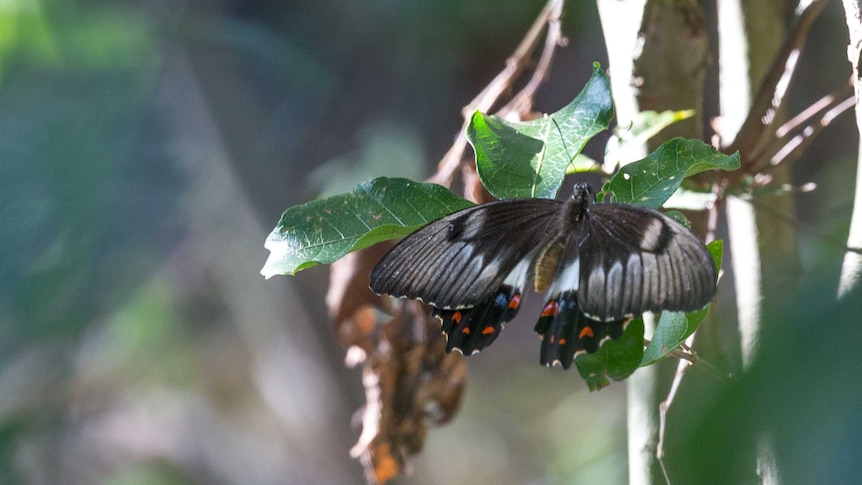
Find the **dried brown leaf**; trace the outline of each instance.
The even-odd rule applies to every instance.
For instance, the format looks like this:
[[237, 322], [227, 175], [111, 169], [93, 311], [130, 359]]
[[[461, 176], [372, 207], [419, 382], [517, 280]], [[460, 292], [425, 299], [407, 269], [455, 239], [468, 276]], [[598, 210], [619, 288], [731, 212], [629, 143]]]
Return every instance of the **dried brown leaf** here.
[[363, 462], [369, 483], [384, 483], [403, 471], [408, 457], [422, 450], [429, 423], [440, 424], [452, 418], [458, 407], [466, 379], [466, 363], [460, 354], [446, 354], [444, 341], [439, 329], [439, 321], [428, 316], [427, 309], [417, 302], [405, 301], [400, 312], [382, 327], [377, 344], [364, 361], [363, 378], [366, 394], [366, 403], [362, 411], [362, 434], [350, 454]]

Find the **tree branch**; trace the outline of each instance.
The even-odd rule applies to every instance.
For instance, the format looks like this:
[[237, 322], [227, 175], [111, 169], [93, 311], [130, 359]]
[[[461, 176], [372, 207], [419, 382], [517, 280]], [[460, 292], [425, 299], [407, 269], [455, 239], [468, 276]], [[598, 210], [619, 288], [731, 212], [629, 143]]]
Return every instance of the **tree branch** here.
[[742, 173], [751, 173], [758, 160], [751, 158], [750, 154], [759, 152], [759, 146], [769, 139], [771, 126], [776, 114], [784, 104], [786, 94], [793, 79], [799, 55], [804, 46], [813, 22], [822, 11], [826, 4], [826, 0], [811, 0], [806, 4], [804, 0], [800, 4], [801, 10], [797, 14], [781, 49], [773, 61], [751, 105], [748, 115], [732, 141], [727, 148], [729, 152], [739, 151], [742, 157]]
[[548, 71], [555, 46], [559, 45], [561, 37], [559, 25], [559, 19], [562, 13], [563, 0], [549, 0], [534, 22], [524, 38], [506, 62], [505, 68], [469, 103], [461, 110], [464, 121], [455, 141], [439, 163], [436, 171], [428, 180], [445, 186], [451, 186], [455, 174], [458, 170], [467, 147], [466, 130], [473, 113], [477, 110], [488, 112], [497, 102], [502, 94], [511, 89], [515, 81], [530, 63], [530, 59], [540, 41], [542, 33], [547, 28], [545, 48], [533, 78], [519, 95], [521, 104], [525, 104], [526, 100], [531, 98], [537, 87]]

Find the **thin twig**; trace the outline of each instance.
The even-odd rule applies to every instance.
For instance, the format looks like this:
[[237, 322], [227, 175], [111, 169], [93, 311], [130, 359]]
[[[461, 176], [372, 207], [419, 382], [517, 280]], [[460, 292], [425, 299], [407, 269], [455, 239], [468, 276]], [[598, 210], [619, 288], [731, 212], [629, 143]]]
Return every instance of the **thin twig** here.
[[[723, 373], [708, 361], [700, 357], [687, 343], [682, 343], [668, 354], [686, 362], [691, 365], [695, 365], [714, 377], [722, 383], [728, 383], [732, 375]], [[645, 346], [649, 345], [650, 340], [645, 338], [644, 341]]]
[[[728, 148], [729, 152], [739, 151], [744, 155], [752, 153], [763, 143], [769, 139], [771, 126], [775, 115], [784, 105], [785, 96], [793, 78], [799, 54], [804, 46], [814, 20], [821, 12], [826, 4], [826, 0], [812, 0], [795, 18], [790, 34], [785, 41], [781, 51], [776, 57], [761, 85], [745, 121]], [[751, 167], [759, 160], [747, 157], [743, 162], [743, 173], [751, 173]]]
[[[664, 456], [664, 449], [663, 451], [665, 433], [666, 419], [666, 414], [676, 395], [685, 372], [692, 363], [687, 359], [681, 358], [678, 362], [677, 369], [667, 396], [660, 404], [659, 409], [659, 434], [656, 455], [659, 460], [662, 460]], [[686, 339], [685, 343], [689, 348], [693, 345], [695, 337], [694, 333]]]
[[[656, 448], [656, 457], [659, 463], [666, 482], [670, 483], [669, 475], [664, 462], [664, 447], [665, 433], [667, 421], [667, 412], [674, 400], [683, 378], [686, 371], [693, 363], [687, 359], [680, 357], [675, 375], [667, 396], [659, 405], [659, 419], [658, 440]], [[686, 339], [685, 345], [690, 348], [693, 344], [695, 339], [695, 332]]]
[[552, 59], [557, 47], [563, 45], [563, 40], [560, 22], [563, 3], [558, 1], [549, 13], [547, 21], [548, 28], [544, 48], [531, 77], [527, 84], [497, 113], [504, 117], [511, 112], [517, 113], [522, 117], [531, 111], [535, 94], [539, 87], [545, 80], [550, 69]]
[[824, 96], [807, 108], [786, 122], [775, 131], [776, 138], [783, 139], [788, 133], [800, 131], [806, 125], [811, 124], [811, 120], [821, 113], [827, 112], [841, 102], [840, 100], [848, 95], [852, 95], [852, 79], [828, 95]]
[[450, 186], [454, 176], [463, 158], [467, 145], [465, 133], [473, 113], [477, 110], [487, 112], [498, 100], [501, 95], [512, 87], [514, 81], [529, 64], [529, 59], [539, 43], [543, 31], [553, 21], [558, 20], [564, 0], [549, 0], [534, 22], [524, 38], [506, 62], [506, 66], [473, 100], [462, 109], [463, 122], [462, 127], [455, 141], [439, 163], [436, 172], [430, 177], [429, 181]]
[[851, 84], [843, 84], [831, 93], [821, 98], [773, 131], [764, 135], [763, 142], [748, 156], [752, 160], [758, 160], [764, 165], [758, 169], [765, 172], [782, 163], [795, 160], [799, 157], [822, 129], [829, 125], [834, 118], [853, 105], [853, 94]]
[[843, 99], [837, 98], [833, 99], [834, 104], [830, 104], [822, 115], [819, 120], [812, 120], [813, 122], [786, 134], [782, 139], [784, 142], [781, 148], [771, 157], [770, 162], [772, 166], [776, 166], [782, 163], [791, 162], [799, 158], [813, 141], [816, 136], [837, 116], [847, 110], [855, 106], [855, 97], [851, 94]]
[[676, 372], [667, 396], [659, 405], [659, 419], [658, 440], [656, 448], [656, 457], [660, 466], [666, 482], [670, 483], [669, 475], [664, 464], [664, 444], [667, 419], [667, 413], [675, 398], [687, 369], [694, 365], [699, 365], [708, 373], [721, 382], [726, 384], [731, 376], [724, 376], [713, 366], [692, 350], [695, 339], [696, 332], [690, 335], [682, 345], [669, 354], [679, 359]]

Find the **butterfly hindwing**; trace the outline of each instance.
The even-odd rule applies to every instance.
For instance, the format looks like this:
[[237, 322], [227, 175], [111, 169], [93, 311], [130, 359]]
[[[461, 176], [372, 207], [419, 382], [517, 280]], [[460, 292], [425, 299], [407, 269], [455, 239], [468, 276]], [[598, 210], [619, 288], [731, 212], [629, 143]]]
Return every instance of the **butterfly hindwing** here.
[[576, 355], [586, 352], [595, 353], [606, 339], [616, 340], [621, 336], [628, 319], [609, 321], [604, 321], [593, 319], [582, 313], [578, 305], [577, 292], [569, 290], [550, 297], [543, 308], [534, 330], [542, 336], [540, 359], [541, 365], [552, 366], [558, 362], [565, 370], [570, 367]]
[[504, 285], [490, 298], [484, 302], [471, 308], [455, 310], [434, 309], [432, 315], [441, 318], [443, 331], [447, 338], [447, 351], [458, 350], [467, 355], [479, 352], [492, 343], [497, 337], [502, 329], [504, 323], [510, 321], [518, 312], [522, 298], [520, 289], [509, 285]]
[[555, 225], [562, 202], [548, 199], [517, 199], [484, 204], [463, 210], [433, 222], [406, 237], [383, 257], [371, 274], [371, 289], [379, 294], [386, 293], [396, 297], [419, 299], [440, 309], [454, 309], [469, 308], [484, 303], [498, 291], [503, 281], [517, 265], [540, 247], [551, 231], [558, 230]]
[[576, 355], [583, 352], [592, 353], [598, 350], [602, 343], [609, 338], [616, 339], [622, 335], [624, 319], [609, 321], [591, 318], [583, 313], [578, 298], [581, 269], [581, 249], [578, 244], [578, 231], [573, 231], [564, 239], [562, 251], [557, 258], [555, 277], [548, 291], [549, 295], [534, 329], [542, 336], [540, 363], [549, 366], [559, 363], [565, 370], [570, 367]]

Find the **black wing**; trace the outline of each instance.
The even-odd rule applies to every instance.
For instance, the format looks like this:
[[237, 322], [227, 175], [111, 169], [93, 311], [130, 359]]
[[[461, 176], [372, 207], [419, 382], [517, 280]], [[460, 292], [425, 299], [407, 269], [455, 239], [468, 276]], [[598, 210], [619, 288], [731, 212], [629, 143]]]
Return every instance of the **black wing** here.
[[576, 355], [582, 353], [595, 353], [605, 340], [617, 340], [622, 335], [626, 325], [631, 319], [607, 321], [595, 320], [583, 314], [579, 309], [577, 291], [564, 291], [560, 293], [552, 294], [545, 304], [534, 330], [542, 336], [540, 359], [541, 365], [552, 366], [558, 362], [565, 370], [570, 367]]
[[570, 367], [576, 355], [585, 352], [594, 354], [606, 339], [619, 339], [629, 318], [609, 320], [592, 318], [584, 313], [579, 300], [580, 267], [582, 255], [578, 243], [584, 224], [584, 217], [572, 223], [556, 266], [555, 277], [548, 291], [548, 297], [534, 330], [542, 336], [540, 363], [549, 366], [559, 363], [565, 370]]
[[504, 282], [520, 263], [524, 263], [516, 273], [521, 287], [528, 275], [524, 265], [529, 265], [534, 255], [548, 239], [559, 233], [559, 215], [563, 202], [546, 199], [513, 199], [475, 206], [449, 215], [431, 223], [406, 237], [383, 257], [371, 272], [371, 289], [376, 293], [421, 300], [438, 308], [452, 310], [468, 308], [488, 302], [500, 289]]
[[586, 207], [584, 223], [579, 233], [580, 277], [578, 288], [578, 300], [584, 313], [599, 320], [612, 321], [649, 311], [693, 311], [704, 307], [715, 295], [717, 274], [713, 260], [702, 241], [681, 224], [655, 210], [628, 204], [594, 204]]
[[[432, 314], [441, 319], [443, 332], [447, 338], [447, 353], [457, 349], [467, 356], [479, 352], [492, 343], [500, 333], [505, 323], [514, 318], [520, 308], [521, 298], [521, 290], [518, 286], [503, 284], [493, 296], [486, 301], [468, 309], [448, 310], [434, 309]], [[524, 273], [520, 276], [526, 279], [527, 274]]]

